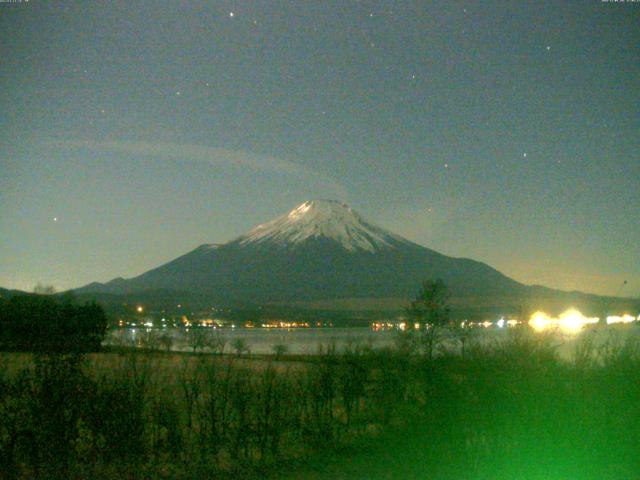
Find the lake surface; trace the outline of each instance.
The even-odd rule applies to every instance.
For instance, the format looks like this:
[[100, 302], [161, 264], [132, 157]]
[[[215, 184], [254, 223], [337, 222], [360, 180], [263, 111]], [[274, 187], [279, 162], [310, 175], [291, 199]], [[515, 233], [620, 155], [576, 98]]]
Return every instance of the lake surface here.
[[[192, 351], [195, 343], [200, 351], [212, 351], [214, 345], [224, 343], [226, 353], [235, 351], [234, 345], [240, 340], [253, 354], [273, 354], [276, 345], [284, 345], [287, 353], [307, 355], [318, 353], [320, 348], [334, 346], [339, 353], [349, 347], [364, 346], [375, 348], [388, 347], [394, 344], [400, 333], [396, 330], [375, 330], [364, 327], [357, 328], [297, 328], [293, 329], [277, 328], [223, 328], [219, 329], [207, 328], [188, 329], [178, 328], [121, 328], [110, 330], [105, 341], [105, 345], [134, 345], [142, 348], [152, 345], [162, 349], [157, 340], [163, 336], [170, 338], [171, 350], [178, 351]], [[596, 348], [607, 346], [620, 346], [631, 339], [640, 342], [640, 324], [602, 326], [587, 328], [578, 333], [569, 334], [559, 331], [544, 333], [564, 358], [571, 358], [579, 345], [591, 340]], [[488, 345], [505, 341], [522, 331], [529, 331], [527, 326], [509, 328], [475, 328], [469, 337], [467, 345], [479, 344]], [[442, 343], [445, 348], [458, 351], [461, 343], [450, 333], [443, 332]], [[534, 336], [543, 334], [529, 332]]]

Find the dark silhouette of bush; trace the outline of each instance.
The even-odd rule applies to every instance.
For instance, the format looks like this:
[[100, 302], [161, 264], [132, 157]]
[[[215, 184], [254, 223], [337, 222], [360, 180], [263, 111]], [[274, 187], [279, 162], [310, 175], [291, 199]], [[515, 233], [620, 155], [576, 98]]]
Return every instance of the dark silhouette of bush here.
[[83, 352], [98, 351], [106, 331], [107, 321], [103, 308], [95, 303], [80, 305], [71, 297], [56, 298], [48, 295], [15, 296], [6, 301], [0, 303], [0, 348], [4, 350], [42, 352]]

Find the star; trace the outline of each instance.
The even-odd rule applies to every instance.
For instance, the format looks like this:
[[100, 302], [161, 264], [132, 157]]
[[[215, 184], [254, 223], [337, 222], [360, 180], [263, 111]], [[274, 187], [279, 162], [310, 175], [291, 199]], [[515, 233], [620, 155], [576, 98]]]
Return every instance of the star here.
[[527, 157], [527, 153], [525, 153], [527, 152], [523, 153], [523, 157], [526, 158]]
[[444, 168], [448, 168], [449, 167], [448, 163], [445, 163], [444, 166]]
[[58, 217], [54, 217], [53, 220], [55, 222], [59, 221], [58, 220]]
[[229, 17], [233, 18], [235, 16], [234, 12], [229, 12]]
[[176, 91], [176, 95], [179, 96], [181, 95], [181, 91]]
[[546, 46], [546, 50], [549, 51], [551, 50], [551, 46], [547, 45], [549, 46]]

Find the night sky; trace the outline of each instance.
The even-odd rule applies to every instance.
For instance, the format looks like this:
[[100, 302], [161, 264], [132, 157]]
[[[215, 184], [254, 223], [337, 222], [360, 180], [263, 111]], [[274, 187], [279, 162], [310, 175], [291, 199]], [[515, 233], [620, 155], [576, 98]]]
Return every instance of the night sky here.
[[371, 221], [439, 252], [482, 260], [518, 281], [606, 294], [640, 295], [640, 3], [607, 3], [599, 1], [367, 2], [267, 1], [263, 2], [137, 1], [79, 2], [34, 0], [12, 3], [0, 2], [0, 286], [31, 290], [38, 281], [64, 289], [120, 276], [132, 277], [205, 243], [222, 243], [312, 198], [332, 198], [345, 201]]

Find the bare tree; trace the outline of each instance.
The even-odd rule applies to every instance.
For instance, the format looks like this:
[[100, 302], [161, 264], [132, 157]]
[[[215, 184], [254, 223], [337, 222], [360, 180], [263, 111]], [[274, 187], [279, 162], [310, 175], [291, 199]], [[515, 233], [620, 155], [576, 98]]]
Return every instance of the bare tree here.
[[158, 350], [162, 344], [162, 340], [157, 331], [153, 330], [149, 330], [142, 333], [139, 340], [141, 347], [148, 350]]
[[453, 327], [453, 331], [457, 339], [460, 344], [461, 350], [461, 355], [463, 359], [466, 357], [466, 353], [467, 347], [470, 341], [474, 336], [474, 331], [467, 320], [463, 322], [456, 322]]
[[169, 333], [165, 332], [160, 336], [159, 341], [160, 345], [168, 352], [170, 351], [173, 345], [173, 339]]
[[56, 288], [52, 285], [45, 285], [39, 282], [38, 282], [34, 288], [33, 291], [34, 293], [42, 295], [52, 295], [56, 293]]
[[250, 351], [248, 344], [245, 339], [241, 338], [237, 338], [232, 342], [231, 346], [235, 351], [237, 356], [239, 356], [243, 354], [244, 353], [249, 353]]
[[277, 358], [279, 358], [286, 354], [288, 351], [288, 346], [284, 344], [280, 343], [272, 345], [272, 350]]
[[425, 281], [416, 297], [411, 303], [407, 311], [408, 320], [406, 326], [406, 333], [414, 346], [422, 350], [431, 360], [442, 327], [446, 326], [449, 322], [450, 313], [449, 300], [449, 294], [445, 284], [441, 279]]
[[199, 327], [192, 327], [187, 333], [187, 341], [188, 345], [192, 348], [194, 353], [198, 351], [198, 350], [202, 350], [208, 346], [208, 333], [205, 328]]
[[209, 346], [214, 354], [218, 354], [223, 355], [227, 344], [227, 338], [217, 330], [216, 333], [209, 337]]

